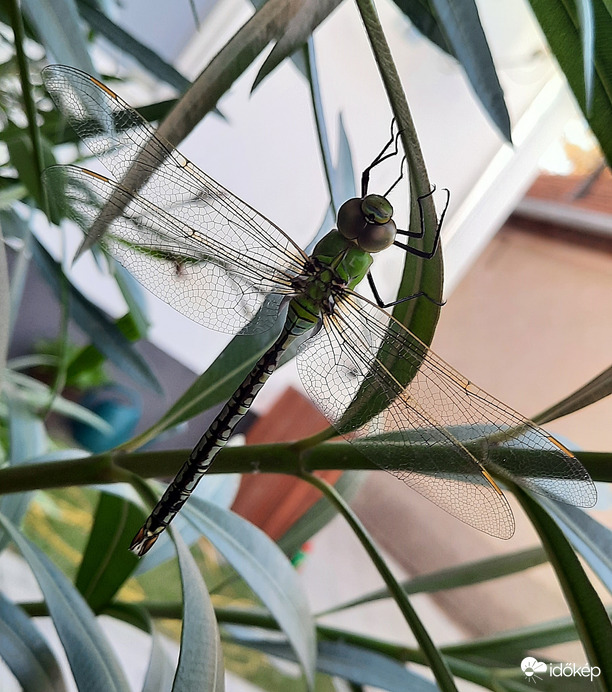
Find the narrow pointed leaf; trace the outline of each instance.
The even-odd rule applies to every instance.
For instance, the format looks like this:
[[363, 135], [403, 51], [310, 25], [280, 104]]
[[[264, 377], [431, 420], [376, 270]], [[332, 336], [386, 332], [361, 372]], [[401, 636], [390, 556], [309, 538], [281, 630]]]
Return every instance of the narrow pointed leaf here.
[[523, 490], [516, 488], [514, 492], [536, 529], [548, 554], [550, 562], [554, 569], [573, 617], [590, 665], [599, 667], [601, 674], [600, 681], [605, 688], [612, 689], [612, 659], [609, 654], [612, 649], [612, 624], [599, 596], [592, 585], [571, 546], [560, 529], [542, 506]]
[[421, 34], [451, 56], [455, 57], [453, 51], [439, 25], [437, 17], [431, 6], [430, 2], [423, 2], [423, 0], [394, 0], [395, 3], [410, 20]]
[[2, 234], [2, 224], [0, 224], [0, 393], [2, 390], [2, 379], [6, 364], [6, 360], [8, 348], [8, 343], [10, 332], [10, 314], [8, 270], [5, 251], [4, 240]]
[[[444, 653], [450, 657], [476, 662], [491, 667], [506, 667], [516, 665], [527, 652], [578, 640], [578, 634], [575, 623], [570, 617], [565, 617], [503, 632], [497, 634], [443, 647]], [[612, 614], [609, 608], [607, 613]]]
[[147, 671], [141, 692], [165, 692], [171, 688], [174, 675], [174, 664], [163, 644], [162, 636], [158, 628], [153, 623], [151, 626], [151, 640], [152, 638], [151, 651]]
[[316, 643], [314, 624], [308, 605], [307, 599], [294, 568], [279, 548], [264, 532], [232, 512], [220, 508], [211, 503], [193, 497], [183, 511], [184, 516], [198, 528], [239, 574], [269, 610], [287, 636], [306, 675], [311, 689], [314, 683], [314, 674]]
[[[285, 9], [284, 16], [278, 26], [277, 42], [260, 69], [253, 85], [253, 90], [258, 86], [260, 82], [284, 60], [296, 51], [301, 45], [305, 43], [316, 27], [340, 4], [340, 0], [318, 0], [314, 2], [307, 0], [285, 0]], [[258, 6], [264, 5], [261, 1], [252, 3]]]
[[50, 403], [50, 410], [72, 419], [81, 421], [105, 433], [110, 433], [111, 429], [108, 423], [95, 413], [81, 405], [60, 396], [53, 397], [51, 388], [47, 385], [34, 378], [19, 372], [11, 371], [6, 373], [7, 383], [14, 387], [19, 397], [33, 409], [45, 409]]
[[23, 0], [23, 10], [41, 42], [57, 62], [77, 67], [95, 75], [95, 69], [89, 55], [84, 33], [74, 0]]
[[[299, 518], [277, 542], [279, 546], [288, 557], [293, 557], [301, 547], [333, 519], [337, 514], [337, 510], [324, 498], [319, 500]], [[353, 499], [368, 477], [367, 473], [345, 471], [334, 485], [339, 494], [349, 503]]]
[[126, 334], [130, 340], [134, 340], [145, 338], [147, 334], [150, 324], [150, 320], [143, 287], [120, 263], [114, 261], [113, 266], [113, 273], [118, 286], [128, 307], [133, 324], [136, 328], [137, 334], [136, 338], [132, 339], [130, 335]]
[[138, 563], [138, 558], [128, 550], [130, 542], [146, 517], [141, 509], [128, 500], [106, 493], [101, 493], [95, 515], [94, 522], [75, 582], [75, 584], [94, 612], [98, 612], [106, 606], [133, 572]]
[[474, 0], [430, 0], [438, 18], [440, 27], [449, 45], [465, 71], [475, 93], [498, 130], [507, 141], [511, 142], [511, 132], [510, 121], [502, 90]]
[[214, 362], [179, 398], [170, 408], [154, 425], [131, 442], [129, 448], [134, 449], [159, 435], [162, 431], [175, 426], [228, 399], [250, 371], [259, 358], [273, 342], [277, 331], [235, 336]]
[[194, 560], [186, 545], [174, 530], [171, 537], [176, 546], [183, 593], [184, 610], [179, 661], [172, 688], [172, 692], [191, 692], [195, 690], [203, 692], [221, 692], [225, 689], [223, 663], [220, 638], [214, 612], [206, 586]]
[[0, 523], [9, 534], [28, 563], [42, 591], [51, 617], [65, 651], [78, 688], [90, 692], [129, 692], [129, 687], [110, 647], [94, 615], [80, 594], [64, 575], [49, 559], [42, 551], [24, 537], [10, 521], [0, 514]]
[[[10, 444], [9, 457], [11, 467], [25, 465], [31, 460], [43, 454], [47, 447], [47, 436], [43, 422], [33, 414], [27, 406], [18, 399], [10, 399], [9, 404], [9, 440]], [[31, 492], [4, 495], [0, 499], [0, 512], [6, 516], [13, 524], [19, 526], [26, 512], [32, 496]], [[0, 529], [0, 553], [9, 544], [10, 538], [6, 532]]]
[[[473, 585], [519, 572], [540, 565], [548, 560], [544, 549], [539, 547], [507, 555], [503, 555], [462, 564], [428, 574], [419, 575], [401, 583], [401, 587], [407, 594], [428, 593]], [[374, 591], [359, 598], [341, 604], [325, 612], [334, 612], [359, 605], [372, 602], [384, 598], [390, 598], [391, 594], [387, 588]]]
[[0, 591], [0, 656], [17, 680], [24, 692], [62, 692], [66, 690], [59, 665], [47, 642], [33, 622], [20, 607], [10, 601]]
[[585, 91], [585, 102], [587, 113], [590, 109], [592, 100], [593, 83], [594, 61], [594, 42], [595, 34], [593, 10], [591, 0], [578, 0], [577, 6], [580, 22], [580, 28], [582, 43], [582, 51]]
[[553, 52], [566, 77], [575, 97], [602, 149], [608, 163], [612, 163], [612, 130], [609, 125], [612, 120], [612, 53], [609, 49], [609, 38], [612, 33], [612, 14], [609, 9], [609, 0], [590, 0], [593, 13], [594, 35], [594, 66], [592, 96], [589, 109], [585, 100], [585, 90], [584, 61], [577, 56], [583, 56], [583, 40], [581, 34], [581, 26], [575, 0], [563, 0], [551, 3], [546, 0], [530, 0], [530, 4]]
[[558, 503], [542, 498], [541, 502], [557, 520], [566, 536], [602, 582], [612, 594], [612, 530], [597, 521], [582, 509], [568, 505]]
[[[317, 670], [331, 676], [342, 678], [358, 685], [367, 685], [391, 692], [435, 692], [439, 689], [435, 684], [412, 672], [394, 659], [368, 649], [337, 641], [323, 641], [318, 644], [317, 659]], [[286, 660], [295, 660], [295, 654], [285, 642], [245, 637], [237, 640], [243, 645]]]
[[582, 387], [577, 390], [564, 399], [533, 418], [533, 421], [541, 425], [581, 409], [604, 398], [612, 393], [612, 365]]
[[[31, 138], [27, 132], [21, 130], [21, 133], [6, 142], [11, 163], [17, 170], [20, 182], [25, 186], [28, 192], [35, 200], [40, 209], [44, 209], [44, 195], [42, 190], [38, 167], [36, 160]], [[44, 167], [54, 165], [56, 161], [52, 148], [46, 139], [42, 138], [40, 142]], [[54, 217], [54, 221], [59, 220]]]
[[133, 36], [115, 23], [99, 10], [85, 1], [80, 1], [79, 6], [79, 13], [89, 24], [91, 28], [98, 32], [123, 52], [130, 55], [151, 74], [173, 87], [183, 93], [189, 86], [190, 82], [170, 64], [163, 60], [160, 55], [143, 44]]

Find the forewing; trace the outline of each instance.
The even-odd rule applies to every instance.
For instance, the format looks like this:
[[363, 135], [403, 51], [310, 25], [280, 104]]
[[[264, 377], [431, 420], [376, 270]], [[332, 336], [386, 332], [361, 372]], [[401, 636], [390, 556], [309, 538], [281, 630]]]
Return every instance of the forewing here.
[[[126, 189], [141, 196], [195, 230], [206, 234], [210, 242], [244, 249], [254, 261], [273, 265], [279, 272], [300, 273], [307, 256], [282, 230], [208, 176], [170, 145], [155, 134], [155, 129], [113, 91], [85, 73], [67, 66], [53, 65], [42, 70], [45, 84], [56, 105], [82, 140], [121, 184]], [[115, 205], [120, 212], [121, 195]]]
[[[468, 381], [383, 310], [355, 294], [348, 292], [337, 300], [332, 314], [324, 316], [324, 328], [304, 345], [297, 361], [304, 386], [329, 420], [342, 430], [350, 415], [353, 401], [363, 409], [359, 412], [361, 426], [355, 435], [369, 437], [362, 449], [373, 462], [389, 470], [447, 511], [469, 524], [494, 535], [509, 535], [512, 522], [507, 504], [483, 474], [481, 465], [535, 492], [579, 506], [592, 506], [596, 499], [594, 484], [579, 461], [548, 433]], [[417, 467], [413, 451], [414, 444], [432, 448], [432, 464], [426, 468]], [[396, 372], [404, 373], [406, 380], [398, 379]], [[546, 455], [533, 455], [532, 451], [543, 451]], [[490, 452], [495, 449], [495, 463]]]
[[[257, 315], [256, 328], [262, 330], [270, 328], [275, 320], [282, 295], [292, 293], [291, 276], [251, 256], [249, 248], [242, 243], [235, 247], [222, 245], [202, 231], [198, 231], [106, 178], [90, 171], [72, 166], [55, 166], [45, 170], [44, 179], [52, 201], [60, 206], [60, 211], [79, 225], [87, 235], [100, 223], [104, 224], [107, 230], [100, 242], [105, 251], [115, 258], [150, 291], [193, 320], [215, 330], [234, 334], [244, 327]], [[211, 223], [216, 229], [215, 212], [211, 210]], [[265, 300], [269, 294], [276, 294], [277, 300]]]

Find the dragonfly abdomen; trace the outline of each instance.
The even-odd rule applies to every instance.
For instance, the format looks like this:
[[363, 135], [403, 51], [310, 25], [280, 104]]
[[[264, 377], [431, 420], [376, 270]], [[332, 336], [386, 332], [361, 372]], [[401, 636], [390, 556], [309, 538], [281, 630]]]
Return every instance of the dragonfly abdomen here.
[[202, 477], [208, 470], [219, 451], [224, 447], [236, 426], [248, 411], [255, 397], [268, 378], [276, 368], [283, 353], [297, 336], [313, 326], [312, 319], [297, 315], [291, 307], [286, 322], [278, 339], [259, 360], [229, 400], [197, 444], [176, 476], [131, 544], [130, 549], [138, 555], [144, 555], [150, 548], [186, 502]]

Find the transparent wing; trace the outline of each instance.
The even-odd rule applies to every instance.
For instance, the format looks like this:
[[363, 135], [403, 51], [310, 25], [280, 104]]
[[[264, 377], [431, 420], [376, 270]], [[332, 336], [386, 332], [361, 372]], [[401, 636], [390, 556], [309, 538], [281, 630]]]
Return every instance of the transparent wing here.
[[[471, 383], [434, 354], [419, 340], [383, 310], [353, 293], [346, 292], [338, 300], [331, 315], [324, 316], [324, 328], [304, 344], [298, 356], [298, 368], [305, 388], [330, 422], [341, 430], [350, 415], [352, 401], [361, 407], [359, 429], [347, 438], [368, 436], [359, 448], [378, 466], [390, 471], [439, 506], [466, 523], [495, 536], [510, 537], [514, 525], [510, 509], [505, 499], [489, 481], [483, 467], [504, 475], [530, 490], [577, 506], [592, 506], [596, 499], [595, 487], [585, 469], [574, 456], [546, 432]], [[414, 445], [426, 446], [433, 451], [426, 468], [417, 464]], [[403, 383], [390, 371], [391, 363], [401, 363], [405, 372], [415, 376]], [[547, 451], [547, 456], [526, 454], [530, 450]], [[489, 452], [494, 448], [495, 464]]]
[[[301, 273], [307, 256], [282, 230], [208, 176], [165, 141], [156, 135], [153, 127], [115, 93], [87, 74], [71, 67], [53, 65], [42, 70], [45, 85], [57, 106], [86, 145], [100, 160], [125, 189], [147, 200], [196, 231], [205, 234], [211, 244], [241, 248], [254, 261], [274, 266], [278, 272]], [[115, 200], [118, 211], [122, 196]]]
[[[144, 199], [110, 180], [88, 170], [71, 166], [54, 166], [45, 171], [44, 180], [52, 202], [60, 207], [63, 214], [77, 223], [86, 234], [94, 233], [96, 224], [102, 223], [107, 231], [99, 240], [105, 251], [115, 258], [149, 290], [176, 309], [198, 323], [219, 331], [235, 333], [249, 325], [249, 331], [266, 330], [274, 324], [282, 296], [293, 293], [291, 273], [252, 254], [250, 247], [243, 242], [233, 246], [222, 244], [202, 231], [198, 231]], [[214, 211], [210, 211], [211, 223], [219, 233]], [[271, 294], [276, 294], [277, 300], [265, 300]]]

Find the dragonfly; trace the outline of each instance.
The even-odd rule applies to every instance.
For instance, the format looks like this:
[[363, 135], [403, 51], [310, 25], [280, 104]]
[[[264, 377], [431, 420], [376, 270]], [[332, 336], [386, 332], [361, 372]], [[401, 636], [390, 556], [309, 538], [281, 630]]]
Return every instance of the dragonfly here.
[[[514, 516], [496, 478], [505, 479], [530, 491], [577, 506], [590, 507], [596, 502], [596, 488], [581, 462], [554, 437], [459, 374], [386, 310], [370, 273], [374, 255], [395, 244], [426, 261], [437, 251], [441, 222], [431, 251], [411, 246], [411, 238], [423, 238], [424, 229], [403, 231], [395, 226], [392, 207], [385, 196], [367, 193], [370, 165], [362, 179], [362, 197], [347, 200], [338, 211], [336, 226], [307, 254], [280, 228], [211, 178], [156, 133], [155, 128], [99, 80], [71, 67], [52, 65], [43, 70], [44, 84], [56, 105], [83, 142], [108, 170], [113, 178], [76, 166], [52, 166], [43, 173], [50, 197], [60, 201], [65, 214], [148, 289], [183, 314], [208, 328], [234, 334], [272, 329], [283, 309], [287, 313], [280, 335], [253, 368], [200, 439], [129, 547], [137, 555], [145, 555], [179, 511], [224, 445], [289, 346], [298, 339], [297, 368], [306, 391], [335, 429], [358, 448], [374, 465], [388, 471], [459, 520], [490, 535], [506, 539], [514, 534]], [[375, 302], [361, 296], [355, 289], [366, 276], [373, 289]], [[428, 450], [426, 463], [417, 451]]]

